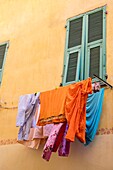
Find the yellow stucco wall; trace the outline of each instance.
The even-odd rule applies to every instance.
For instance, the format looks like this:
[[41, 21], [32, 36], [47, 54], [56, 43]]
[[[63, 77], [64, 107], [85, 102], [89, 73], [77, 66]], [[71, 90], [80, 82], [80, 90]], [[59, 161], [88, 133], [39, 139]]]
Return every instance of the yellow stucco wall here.
[[58, 157], [58, 154], [53, 153], [49, 163], [47, 162], [41, 158], [43, 146], [40, 147], [38, 151], [37, 150], [29, 149], [25, 147], [18, 144], [16, 145], [9, 145], [1, 146], [0, 149], [0, 170], [35, 170], [33, 169], [40, 170], [113, 170], [113, 161], [112, 163], [113, 157], [113, 141], [113, 135], [108, 135], [107, 137], [105, 136], [100, 136], [96, 137], [94, 142], [89, 146], [88, 147], [84, 147], [81, 143], [77, 141], [71, 145], [71, 151], [69, 157], [67, 158]]
[[[43, 91], [54, 88], [60, 84], [63, 67], [64, 50], [65, 42], [65, 32], [66, 34], [65, 26], [67, 18], [69, 18], [85, 12], [102, 6], [107, 5], [107, 33], [106, 37], [107, 47], [107, 66], [108, 82], [113, 85], [113, 52], [112, 48], [113, 40], [113, 31], [112, 27], [113, 21], [113, 1], [109, 0], [94, 0], [96, 1], [88, 0], [20, 0], [0, 0], [0, 43], [7, 41], [9, 41], [9, 47], [7, 55], [3, 74], [2, 83], [0, 87], [0, 104], [3, 107], [9, 108], [11, 109], [4, 109], [0, 107], [0, 139], [12, 139], [16, 138], [18, 129], [15, 127], [15, 123], [17, 111], [18, 99], [20, 95], [30, 93], [34, 93], [38, 91]], [[0, 151], [1, 155], [6, 155], [6, 151], [8, 152], [7, 156], [3, 156], [0, 162], [0, 167], [2, 164], [2, 170], [25, 169], [31, 170], [32, 165], [30, 167], [29, 164], [35, 163], [34, 159], [35, 160], [40, 159], [37, 155], [35, 151], [27, 150], [23, 149], [20, 145], [15, 144], [15, 145], [0, 146]], [[88, 151], [88, 157], [91, 162], [88, 168], [87, 164], [86, 170], [94, 170], [90, 168], [94, 165], [98, 170], [104, 169], [107, 170], [112, 170], [112, 160], [109, 169], [104, 168], [105, 164], [103, 166], [101, 162], [107, 159], [103, 154], [103, 150], [106, 148], [107, 142], [113, 149], [113, 145], [110, 143], [113, 141], [112, 136], [108, 138], [109, 134], [101, 137], [100, 142], [94, 143], [93, 148], [97, 147], [96, 152], [98, 149], [98, 154], [96, 155], [95, 149], [93, 149], [94, 154], [93, 157], [95, 157], [98, 155], [99, 162], [97, 165], [90, 157], [91, 147]], [[113, 105], [112, 103], [113, 99], [113, 90], [109, 89], [105, 89], [105, 94], [102, 117], [100, 123], [99, 128], [109, 128], [109, 129], [113, 127], [113, 113], [112, 115]], [[73, 163], [73, 168], [71, 165], [75, 158], [76, 162], [82, 160], [82, 152], [80, 147], [80, 154], [77, 159], [77, 154], [72, 151], [72, 156], [68, 160], [68, 164], [64, 159], [60, 162], [61, 166], [66, 163], [68, 169], [75, 170], [76, 164]], [[8, 165], [12, 165], [3, 169], [3, 164], [5, 164], [5, 159], [7, 160], [11, 160], [10, 155], [11, 153], [15, 158], [15, 163], [17, 160], [21, 161], [24, 159], [24, 155], [30, 154], [23, 164], [19, 163], [17, 168], [13, 168], [13, 161], [8, 161]], [[79, 168], [76, 170], [84, 170], [86, 169], [82, 169], [87, 162], [84, 157], [83, 164], [76, 163], [78, 168], [80, 164], [81, 169]], [[55, 159], [52, 163], [53, 167], [46, 164], [50, 170], [57, 168], [55, 165], [56, 163]], [[113, 157], [113, 153], [110, 149], [105, 153]], [[38, 170], [44, 168], [43, 161]], [[31, 154], [33, 157], [33, 161], [29, 161], [31, 158]], [[16, 148], [18, 152], [17, 156], [15, 153]], [[104, 141], [102, 147], [101, 145], [101, 141]], [[36, 162], [35, 168], [39, 166]], [[100, 139], [100, 136], [95, 137]], [[22, 160], [20, 158], [23, 154]], [[108, 143], [107, 139], [110, 141]], [[28, 167], [26, 164], [28, 163]], [[13, 109], [10, 108], [14, 107]], [[85, 156], [85, 150], [84, 153]]]

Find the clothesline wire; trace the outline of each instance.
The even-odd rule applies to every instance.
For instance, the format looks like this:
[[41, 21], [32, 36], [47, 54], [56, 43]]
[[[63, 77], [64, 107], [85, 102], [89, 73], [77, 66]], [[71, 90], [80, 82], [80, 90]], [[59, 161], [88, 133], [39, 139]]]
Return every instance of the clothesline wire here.
[[7, 109], [17, 109], [19, 107], [17, 106], [11, 107], [1, 106], [0, 104], [0, 108]]

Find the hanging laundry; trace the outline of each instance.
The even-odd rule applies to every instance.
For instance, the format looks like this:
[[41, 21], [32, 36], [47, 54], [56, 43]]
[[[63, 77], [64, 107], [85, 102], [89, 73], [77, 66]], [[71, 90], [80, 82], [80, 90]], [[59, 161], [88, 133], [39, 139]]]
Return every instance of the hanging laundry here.
[[65, 130], [66, 126], [66, 122], [64, 123], [63, 124], [60, 129], [55, 141], [54, 146], [52, 150], [52, 152], [56, 152], [60, 145], [61, 141], [62, 141]]
[[43, 150], [42, 158], [46, 160], [47, 161], [49, 161], [51, 156], [52, 152], [55, 152], [58, 148], [62, 139], [65, 129], [66, 125], [66, 123], [60, 123], [58, 124], [54, 124], [54, 125], [48, 138]]
[[81, 142], [85, 143], [85, 138], [86, 120], [86, 103], [88, 95], [88, 94], [92, 93], [92, 85], [91, 78], [88, 78], [88, 79], [81, 81], [75, 84], [73, 84], [69, 87], [66, 99], [65, 106], [65, 113], [67, 121], [69, 125], [69, 128], [66, 135], [66, 139], [73, 142], [75, 137], [76, 136]]
[[[65, 103], [67, 96], [68, 92], [69, 94], [69, 88], [73, 85], [69, 85], [67, 86], [59, 87], [58, 89], [48, 90], [50, 91], [43, 92], [40, 94], [41, 108], [39, 120], [37, 123], [37, 125], [42, 126], [46, 124], [53, 123], [57, 123], [64, 122], [66, 121], [65, 112]], [[90, 83], [91, 83], [91, 79], [90, 77], [89, 79], [81, 81], [77, 83], [74, 83], [73, 86], [74, 87], [77, 89], [79, 85], [79, 89], [83, 90], [82, 88], [82, 84], [85, 84], [85, 82], [88, 82], [90, 78]], [[92, 89], [92, 85], [90, 84], [90, 88]], [[79, 96], [78, 94], [77, 97]], [[86, 90], [85, 88], [84, 90]]]
[[101, 91], [100, 90], [100, 83], [98, 82], [94, 82], [92, 85], [92, 89], [94, 93]]
[[102, 107], [104, 96], [104, 89], [101, 89], [100, 92], [95, 93], [91, 94], [88, 95], [86, 109], [86, 144], [84, 145], [88, 145], [91, 141], [92, 142], [96, 134], [100, 120], [101, 115], [102, 111]]
[[[38, 149], [39, 146], [42, 139], [44, 139], [48, 137], [50, 133], [53, 126], [53, 124], [49, 124], [45, 126], [37, 126], [36, 123], [38, 121], [40, 113], [40, 108], [39, 93], [36, 95], [32, 94], [24, 95], [26, 96], [21, 96], [20, 99], [18, 108], [18, 112], [16, 126], [20, 126], [20, 129], [18, 135], [18, 139], [17, 141], [25, 146], [30, 147], [28, 148]], [[26, 134], [26, 136], [23, 135]], [[28, 124], [27, 126], [25, 125]]]
[[65, 131], [61, 142], [58, 150], [58, 154], [59, 156], [63, 156], [67, 157], [69, 155], [70, 147], [70, 141], [67, 141], [65, 137], [68, 129], [68, 124], [66, 124]]
[[30, 133], [28, 137], [28, 140], [17, 140], [17, 142], [27, 147], [34, 149], [38, 149], [40, 145], [41, 141], [45, 140], [50, 134], [51, 131], [53, 127], [53, 124], [47, 124], [49, 125], [42, 126], [38, 126], [34, 128], [32, 128], [30, 129]]
[[33, 118], [33, 128], [30, 129], [30, 131], [29, 135], [28, 140], [39, 139], [47, 138], [49, 135], [53, 126], [55, 125], [52, 124], [48, 124], [44, 126], [37, 126], [36, 124], [39, 118], [40, 114], [40, 104], [39, 104], [36, 110], [35, 114]]
[[25, 95], [20, 97], [18, 108], [18, 113], [17, 117], [16, 126], [20, 126], [19, 132], [18, 135], [18, 140], [28, 140], [28, 136], [33, 123], [33, 118], [35, 114], [36, 110], [37, 107], [38, 109], [39, 102], [40, 104], [39, 97], [40, 93], [35, 94], [37, 95], [31, 94]]
[[31, 140], [19, 140], [21, 141], [17, 140], [18, 144], [19, 143], [29, 148], [36, 149], [38, 149], [40, 145], [41, 141], [41, 139], [35, 139]]
[[66, 120], [65, 115], [64, 104], [65, 106], [65, 101], [68, 89], [70, 85], [68, 86], [60, 87], [57, 89], [52, 90], [44, 92], [43, 91], [40, 95], [41, 107], [39, 120], [37, 124], [37, 125], [42, 126], [46, 124], [52, 123], [56, 123], [65, 122]]
[[[92, 93], [92, 91], [96, 92], [100, 90], [100, 86], [97, 82], [92, 85], [91, 78], [88, 79], [66, 86], [56, 89], [40, 93], [22, 96], [20, 97], [16, 125], [20, 127], [18, 135], [18, 142], [26, 146], [31, 148], [38, 149], [42, 139], [48, 138], [44, 147], [43, 151], [42, 158], [49, 161], [51, 156], [52, 152], [56, 152], [58, 149], [58, 155], [67, 157], [69, 155], [70, 147], [70, 143], [73, 142], [76, 136], [79, 140], [87, 145], [93, 140], [97, 130], [101, 112], [102, 108], [103, 95], [104, 91], [91, 95], [87, 95]], [[86, 119], [86, 102], [87, 104], [87, 122]], [[94, 115], [91, 113], [95, 111]], [[86, 137], [85, 134], [85, 128], [86, 130]], [[96, 101], [98, 97], [98, 102]], [[97, 102], [95, 106], [95, 101]], [[90, 102], [92, 105], [91, 107]], [[92, 101], [93, 98], [93, 103]]]

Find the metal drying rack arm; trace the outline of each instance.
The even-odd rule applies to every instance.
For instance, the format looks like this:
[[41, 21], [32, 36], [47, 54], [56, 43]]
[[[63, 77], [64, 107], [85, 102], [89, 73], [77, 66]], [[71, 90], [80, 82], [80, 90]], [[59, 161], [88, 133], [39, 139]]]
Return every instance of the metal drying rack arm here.
[[94, 74], [93, 73], [94, 77], [95, 77], [101, 81], [112, 89], [113, 87], [113, 86], [108, 83], [96, 75]]

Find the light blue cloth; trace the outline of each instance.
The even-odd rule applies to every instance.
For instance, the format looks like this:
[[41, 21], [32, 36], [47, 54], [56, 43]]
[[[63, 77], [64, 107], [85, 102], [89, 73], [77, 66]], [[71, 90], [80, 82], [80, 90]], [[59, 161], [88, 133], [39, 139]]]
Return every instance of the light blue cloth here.
[[30, 128], [33, 127], [34, 123], [33, 120], [34, 122], [34, 117], [36, 110], [36, 109], [39, 105], [40, 103], [39, 99], [40, 93], [35, 94], [37, 95], [31, 94], [25, 95], [20, 97], [19, 102], [18, 109], [18, 113], [16, 121], [16, 126], [17, 126], [21, 127], [19, 129], [18, 136], [18, 140], [28, 140], [28, 136], [30, 131]]
[[27, 118], [27, 116], [28, 118], [30, 113], [29, 110], [32, 105], [33, 107], [33, 100], [35, 96], [33, 95], [35, 94], [28, 94], [26, 95], [20, 96], [19, 101], [18, 108], [18, 112], [16, 121], [16, 125], [17, 127], [22, 126], [23, 126]]
[[104, 95], [104, 90], [103, 88], [100, 90], [101, 91], [96, 93], [90, 94], [88, 96], [86, 108], [86, 144], [84, 145], [88, 145], [91, 141], [92, 142], [96, 134], [100, 120], [101, 115], [102, 111], [102, 107]]

